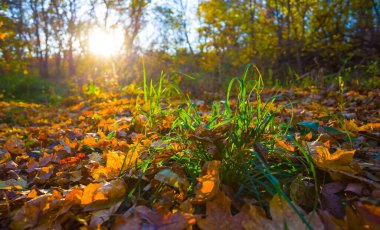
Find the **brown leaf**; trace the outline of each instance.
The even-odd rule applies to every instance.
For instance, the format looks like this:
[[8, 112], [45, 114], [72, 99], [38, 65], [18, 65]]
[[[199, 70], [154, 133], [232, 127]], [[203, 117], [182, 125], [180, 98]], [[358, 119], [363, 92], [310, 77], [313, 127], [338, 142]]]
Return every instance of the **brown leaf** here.
[[[186, 215], [180, 212], [171, 213], [163, 214], [152, 210], [144, 206], [137, 206], [134, 211], [133, 215], [127, 218], [121, 218], [117, 226], [122, 227], [120, 222], [124, 222], [124, 227], [128, 226], [129, 229], [129, 223], [132, 223], [136, 228], [142, 225], [144, 229], [162, 229], [169, 230], [184, 229], [191, 225], [195, 223], [194, 219], [198, 217], [191, 215]], [[147, 225], [142, 223], [142, 219], [146, 221], [150, 224]]]
[[231, 204], [231, 201], [223, 192], [219, 191], [212, 200], [206, 202], [206, 218], [198, 221], [197, 224], [200, 229], [210, 229], [208, 230], [217, 229], [229, 229], [230, 225], [232, 221], [232, 216], [230, 208]]
[[240, 229], [245, 229], [272, 230], [276, 230], [276, 226], [270, 219], [266, 218], [264, 210], [256, 206], [254, 206], [250, 204], [245, 204], [237, 215], [233, 216], [233, 219], [231, 225], [231, 229], [237, 230]]
[[[291, 206], [291, 205], [287, 203], [285, 199], [276, 194], [270, 202], [270, 212], [273, 220], [276, 224], [279, 229], [308, 229], [305, 224], [300, 217], [296, 212]], [[311, 215], [311, 214], [307, 217], [302, 209], [298, 207], [294, 204], [294, 205], [302, 215], [304, 215], [305, 219], [308, 219], [312, 228], [316, 230], [319, 229], [323, 229], [323, 225], [318, 215], [317, 214]]]
[[0, 153], [0, 164], [5, 164], [11, 160], [11, 156], [9, 152], [4, 152], [6, 153], [2, 152], [4, 153]]
[[26, 203], [24, 205], [21, 209], [19, 209], [13, 217], [12, 220], [10, 227], [13, 229], [25, 229], [30, 228], [36, 226], [44, 208], [47, 202], [50, 195], [43, 195], [29, 201]]
[[121, 215], [116, 215], [115, 221], [114, 222], [111, 228], [111, 230], [124, 230], [128, 228], [130, 230], [140, 230], [142, 227], [142, 218], [139, 216], [134, 214], [128, 217]]
[[332, 193], [323, 193], [322, 191], [322, 203], [326, 210], [327, 210], [335, 217], [340, 219], [344, 218], [345, 214], [344, 206], [343, 206], [341, 198], [337, 195]]
[[18, 138], [14, 137], [12, 138], [7, 140], [4, 147], [6, 148], [9, 153], [19, 155], [23, 154], [26, 151], [22, 143]]
[[357, 208], [358, 214], [359, 212], [362, 216], [364, 220], [363, 221], [363, 227], [365, 227], [367, 229], [380, 229], [380, 207], [378, 206], [373, 205], [360, 202], [358, 202], [356, 206]]
[[100, 225], [109, 220], [110, 216], [114, 214], [118, 209], [120, 206], [122, 202], [123, 201], [119, 201], [119, 202], [112, 206], [108, 209], [101, 210], [95, 211], [93, 212], [91, 217], [90, 226], [94, 226], [95, 227], [98, 225]]
[[21, 178], [16, 179], [18, 180], [12, 179], [11, 179], [4, 181], [0, 181], [0, 190], [11, 190], [15, 189], [19, 190], [23, 189], [27, 187], [27, 182], [23, 179]]

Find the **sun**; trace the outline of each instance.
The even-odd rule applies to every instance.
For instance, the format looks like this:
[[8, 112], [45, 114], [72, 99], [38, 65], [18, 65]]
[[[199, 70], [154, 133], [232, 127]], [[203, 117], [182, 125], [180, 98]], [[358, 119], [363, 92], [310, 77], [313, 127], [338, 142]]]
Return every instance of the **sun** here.
[[118, 54], [119, 54], [122, 49], [124, 37], [122, 31], [118, 30], [107, 30], [109, 31], [99, 29], [97, 28], [98, 29], [93, 29], [89, 34], [88, 46], [91, 53], [97, 56], [108, 57], [114, 56]]

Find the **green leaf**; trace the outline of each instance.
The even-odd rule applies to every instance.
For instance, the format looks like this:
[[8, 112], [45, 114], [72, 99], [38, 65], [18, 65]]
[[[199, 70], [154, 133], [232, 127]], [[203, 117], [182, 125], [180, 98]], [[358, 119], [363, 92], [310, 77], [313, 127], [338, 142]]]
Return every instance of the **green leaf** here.
[[317, 131], [319, 127], [319, 123], [318, 122], [304, 121], [303, 122], [299, 122], [298, 125], [305, 127], [312, 130]]
[[106, 138], [108, 139], [106, 140], [109, 140], [116, 136], [116, 131], [113, 131], [109, 133]]
[[342, 134], [344, 133], [332, 127], [326, 127], [325, 129], [327, 133], [338, 134]]

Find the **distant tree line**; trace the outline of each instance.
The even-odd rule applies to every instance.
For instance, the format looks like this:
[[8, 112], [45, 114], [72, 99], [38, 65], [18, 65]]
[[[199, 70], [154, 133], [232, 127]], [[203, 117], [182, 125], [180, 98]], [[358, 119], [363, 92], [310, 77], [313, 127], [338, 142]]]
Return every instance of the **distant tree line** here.
[[[201, 76], [218, 82], [240, 73], [246, 64], [253, 63], [260, 67], [265, 75], [282, 81], [295, 80], [306, 75], [321, 75], [339, 71], [342, 67], [346, 67], [379, 63], [380, 45], [380, 6], [378, 0], [211, 0], [200, 0], [192, 18], [189, 18], [189, 1], [181, 0], [166, 1], [140, 0], [1, 0], [0, 25], [0, 75], [13, 72], [34, 73], [51, 80], [68, 80], [79, 79], [94, 74], [97, 70], [96, 66], [112, 69], [112, 74], [118, 76], [122, 82], [124, 78], [133, 79], [141, 68], [140, 56], [144, 56], [145, 63], [150, 73], [173, 70]], [[88, 31], [95, 26], [110, 28], [117, 26], [124, 31], [124, 49], [120, 57], [107, 64], [90, 56], [86, 44]], [[150, 44], [143, 47], [144, 37], [139, 37], [149, 21], [155, 27], [154, 39], [150, 39]], [[102, 13], [98, 14], [100, 8]]]

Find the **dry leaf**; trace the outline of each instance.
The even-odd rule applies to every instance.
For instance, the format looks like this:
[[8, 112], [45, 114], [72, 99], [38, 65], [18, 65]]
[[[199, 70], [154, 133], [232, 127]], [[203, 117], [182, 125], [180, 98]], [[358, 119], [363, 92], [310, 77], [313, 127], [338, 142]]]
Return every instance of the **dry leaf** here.
[[212, 161], [206, 162], [202, 170], [201, 175], [198, 179], [197, 177], [198, 183], [195, 188], [195, 198], [191, 201], [196, 202], [203, 202], [211, 199], [218, 193], [220, 185], [220, 181], [219, 170], [221, 163], [222, 162], [216, 160]]
[[[291, 205], [286, 202], [285, 199], [276, 194], [270, 202], [270, 212], [273, 220], [276, 224], [278, 228], [276, 229], [308, 229], [306, 225], [299, 216], [296, 212], [291, 206]], [[312, 213], [306, 216], [303, 210], [294, 204], [294, 205], [298, 210], [301, 215], [310, 222], [310, 226], [315, 230], [324, 229], [323, 225], [319, 217], [316, 213], [312, 214]]]
[[210, 230], [215, 229], [229, 229], [232, 221], [232, 216], [230, 208], [231, 205], [231, 201], [224, 193], [220, 191], [215, 196], [212, 200], [206, 202], [206, 218], [204, 219], [199, 220], [197, 224], [200, 229], [206, 229]]
[[91, 217], [90, 226], [94, 226], [95, 227], [98, 225], [100, 225], [109, 220], [110, 216], [116, 212], [120, 206], [122, 202], [123, 201], [119, 201], [119, 202], [112, 206], [108, 209], [95, 211], [93, 212]]
[[[265, 211], [262, 209], [256, 206], [245, 204], [247, 205], [244, 205], [240, 213], [234, 216], [233, 224], [233, 228], [231, 229], [244, 229], [251, 230], [249, 229], [262, 230], [277, 230], [278, 226], [272, 220], [268, 219], [265, 215]], [[239, 217], [243, 214], [243, 218]]]
[[1, 153], [0, 154], [0, 164], [5, 164], [11, 160], [11, 154], [8, 152], [3, 153], [5, 152]]
[[[356, 150], [349, 150], [351, 151], [339, 149], [331, 155], [328, 148], [324, 146], [316, 146], [315, 151], [312, 152], [312, 157], [315, 163], [318, 167], [327, 171], [330, 169], [339, 170], [354, 174], [358, 174], [360, 171], [358, 164], [353, 162], [353, 156]], [[329, 172], [330, 176], [335, 180], [341, 179], [341, 175], [333, 172]]]
[[4, 147], [6, 148], [9, 153], [19, 155], [23, 154], [26, 151], [24, 147], [22, 141], [15, 137], [12, 138], [7, 140]]
[[103, 183], [92, 183], [86, 186], [83, 192], [83, 195], [81, 199], [81, 204], [85, 206], [85, 210], [89, 211], [103, 209], [108, 208], [112, 206], [116, 203], [123, 199], [126, 193], [126, 186], [125, 182], [121, 179], [117, 179], [112, 181]]
[[[125, 228], [132, 229], [151, 229], [170, 230], [185, 229], [196, 222], [192, 221], [197, 217], [190, 215], [186, 215], [180, 212], [170, 213], [163, 214], [152, 210], [144, 206], [135, 207], [133, 215], [126, 217], [119, 217], [117, 221], [112, 228], [117, 229], [121, 229]], [[149, 223], [144, 225], [143, 220], [147, 221]]]
[[180, 190], [181, 191], [186, 191], [188, 188], [189, 184], [186, 178], [180, 177], [180, 176], [169, 169], [164, 169], [155, 175], [154, 179], [155, 179], [163, 183], [167, 184]]
[[24, 229], [31, 228], [37, 225], [38, 221], [41, 216], [42, 212], [48, 201], [48, 199], [50, 195], [43, 195], [38, 197], [37, 197], [25, 203], [23, 207], [17, 211], [15, 215], [13, 216], [12, 221], [10, 227], [13, 229]]

